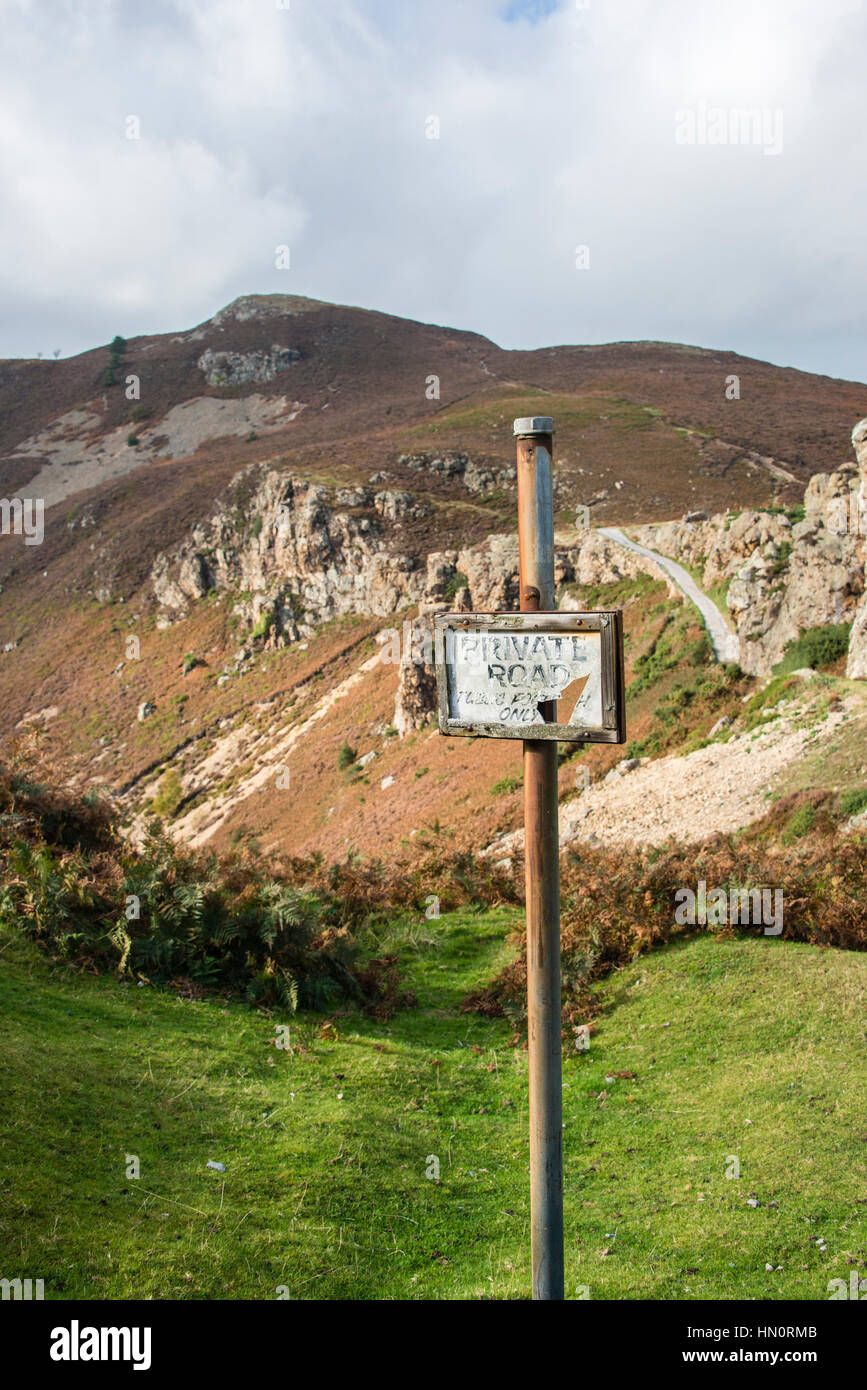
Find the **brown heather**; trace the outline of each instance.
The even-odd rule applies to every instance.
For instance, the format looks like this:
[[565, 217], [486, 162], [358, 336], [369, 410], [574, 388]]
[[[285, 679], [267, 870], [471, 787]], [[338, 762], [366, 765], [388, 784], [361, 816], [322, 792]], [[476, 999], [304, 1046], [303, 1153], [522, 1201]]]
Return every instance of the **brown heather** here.
[[[414, 1001], [400, 987], [398, 955], [365, 956], [358, 943], [368, 926], [386, 928], [397, 919], [422, 920], [429, 895], [437, 895], [442, 915], [459, 907], [522, 903], [522, 867], [514, 875], [471, 853], [448, 851], [435, 832], [388, 862], [354, 856], [330, 865], [319, 855], [267, 860], [251, 845], [220, 855], [179, 848], [155, 819], [142, 847], [135, 851], [121, 836], [108, 803], [40, 784], [29, 748], [0, 771], [0, 922], [30, 934], [47, 952], [87, 969], [112, 969], [193, 995], [213, 991], [242, 995], [253, 1005], [336, 1009], [358, 1003], [379, 1019]], [[762, 820], [736, 835], [716, 835], [697, 847], [674, 844], [648, 851], [585, 847], [564, 853], [561, 861], [563, 1017], [566, 1028], [592, 1016], [594, 982], [645, 952], [701, 931], [758, 932], [762, 927], [694, 927], [675, 924], [676, 892], [703, 880], [710, 887], [782, 889], [784, 908], [783, 939], [853, 950], [867, 950], [867, 836], [843, 833], [832, 795], [804, 791], [780, 800]], [[515, 958], [487, 987], [465, 998], [465, 1009], [508, 1016], [522, 1033], [526, 984], [526, 943], [521, 931], [514, 936]], [[141, 899], [141, 918], [128, 922], [124, 911], [130, 893]], [[801, 824], [804, 832], [787, 843], [786, 827]]]
[[[578, 1024], [594, 1013], [594, 982], [645, 952], [703, 931], [729, 936], [761, 932], [761, 926], [682, 926], [675, 923], [676, 891], [695, 887], [700, 879], [710, 887], [782, 889], [783, 895], [783, 939], [851, 950], [867, 950], [867, 835], [840, 834], [819, 793], [786, 798], [759, 823], [738, 835], [715, 835], [699, 846], [676, 845], [646, 852], [582, 848], [564, 855], [561, 864], [561, 925], [564, 1025]], [[526, 975], [526, 943], [523, 931], [516, 936], [516, 957], [487, 988], [467, 998], [463, 1006], [489, 1014], [506, 1014], [517, 1022], [525, 1017]], [[788, 847], [775, 842], [779, 828], [801, 806], [817, 806], [813, 829]]]

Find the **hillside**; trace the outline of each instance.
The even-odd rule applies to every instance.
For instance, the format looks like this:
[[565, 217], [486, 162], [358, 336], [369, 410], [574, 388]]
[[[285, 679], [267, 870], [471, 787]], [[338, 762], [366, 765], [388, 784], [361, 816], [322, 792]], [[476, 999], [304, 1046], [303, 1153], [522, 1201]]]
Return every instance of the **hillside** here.
[[[749, 680], [714, 667], [698, 617], [651, 564], [629, 557], [595, 531], [575, 531], [575, 508], [585, 507], [593, 527], [666, 525], [687, 513], [709, 517], [704, 553], [693, 538], [687, 561], [708, 563], [707, 583], [726, 583], [744, 556], [724, 554], [727, 516], [756, 516], [756, 546], [775, 544], [767, 590], [777, 592], [782, 557], [800, 552], [777, 534], [821, 475], [856, 476], [848, 440], [854, 421], [864, 414], [867, 389], [716, 351], [658, 342], [506, 352], [479, 335], [291, 296], [248, 296], [191, 330], [127, 339], [64, 361], [0, 364], [0, 489], [46, 500], [44, 543], [0, 537], [0, 735], [7, 741], [37, 736], [57, 779], [118, 797], [134, 833], [148, 807], [165, 815], [180, 838], [220, 846], [253, 836], [269, 851], [369, 854], [441, 833], [465, 847], [485, 845], [517, 825], [520, 752], [516, 744], [439, 738], [425, 723], [425, 679], [381, 660], [390, 631], [458, 601], [480, 609], [514, 606], [514, 417], [543, 410], [556, 418], [558, 564], [561, 604], [624, 606], [629, 680], [649, 661], [656, 674], [630, 697], [630, 739], [641, 743], [678, 683], [696, 687], [674, 722], [669, 750], [704, 737], [754, 689]], [[852, 620], [864, 574], [860, 549], [849, 546], [847, 586], [825, 613], [802, 603], [771, 633], [778, 649], [801, 629]], [[594, 780], [607, 774], [624, 750], [592, 750], [583, 760]], [[652, 543], [682, 559], [684, 540], [657, 529]], [[565, 797], [575, 785], [575, 769], [565, 762], [560, 786]], [[821, 593], [822, 573], [812, 568], [801, 587]], [[738, 376], [741, 399], [726, 399], [726, 380]], [[659, 641], [672, 646], [667, 663], [656, 660]], [[128, 379], [137, 378], [139, 399], [126, 399]], [[737, 618], [745, 632], [755, 616], [746, 608]]]

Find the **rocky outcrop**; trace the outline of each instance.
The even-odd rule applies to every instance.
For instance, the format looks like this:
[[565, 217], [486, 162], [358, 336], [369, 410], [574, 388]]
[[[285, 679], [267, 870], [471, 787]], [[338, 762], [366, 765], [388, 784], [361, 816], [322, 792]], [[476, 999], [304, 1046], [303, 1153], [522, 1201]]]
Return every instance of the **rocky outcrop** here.
[[[651, 559], [624, 548], [608, 537], [595, 530], [579, 531], [579, 540], [575, 547], [555, 553], [555, 580], [558, 585], [571, 582], [583, 587], [594, 587], [601, 584], [617, 583], [624, 578], [636, 578], [643, 575], [665, 582], [671, 596], [677, 595], [679, 591], [667, 573]], [[571, 597], [561, 603], [561, 607], [578, 610], [580, 606], [580, 598]]]
[[305, 296], [280, 294], [261, 294], [257, 295], [240, 296], [217, 312], [209, 322], [209, 326], [221, 327], [233, 321], [242, 322], [259, 319], [290, 317], [328, 307], [328, 302], [309, 298]]
[[432, 721], [437, 709], [437, 681], [433, 655], [433, 634], [430, 616], [424, 615], [405, 626], [393, 723], [401, 738]]
[[302, 356], [297, 350], [274, 344], [269, 351], [259, 350], [246, 352], [226, 351], [215, 351], [209, 348], [199, 357], [197, 364], [210, 386], [234, 386], [251, 383], [271, 382], [279, 372], [287, 369]]
[[809, 629], [853, 621], [865, 588], [864, 544], [850, 523], [859, 481], [857, 468], [848, 462], [831, 474], [814, 474], [806, 490], [802, 515], [748, 510], [736, 515], [704, 517], [630, 529], [639, 542], [701, 571], [703, 589], [725, 593], [725, 603], [740, 641], [741, 665], [752, 674], [765, 676], [782, 657], [788, 644]]
[[398, 464], [417, 472], [433, 473], [447, 479], [459, 479], [471, 493], [486, 495], [494, 491], [515, 491], [517, 486], [517, 475], [515, 467], [499, 467], [480, 464], [470, 458], [467, 454], [459, 452], [447, 452], [440, 456], [426, 453], [399, 455]]
[[[466, 577], [468, 593], [467, 610], [479, 612], [516, 611], [520, 606], [518, 541], [516, 535], [491, 535], [474, 547], [458, 552], [447, 552], [442, 556], [431, 556], [430, 561], [454, 561], [455, 572]], [[654, 562], [624, 549], [596, 531], [588, 529], [576, 532], [575, 544], [555, 548], [555, 585], [558, 590], [569, 584], [591, 587], [645, 574], [666, 581], [671, 594], [678, 592], [667, 576]], [[569, 611], [580, 609], [580, 597], [564, 594], [559, 605]], [[465, 606], [456, 601], [454, 607]]]
[[[237, 593], [236, 610], [253, 625], [253, 634], [272, 646], [312, 634], [320, 623], [349, 613], [388, 615], [424, 597], [427, 575], [411, 556], [396, 551], [382, 532], [381, 515], [401, 515], [413, 509], [409, 494], [369, 494], [364, 489], [342, 493], [275, 471], [255, 467], [236, 477], [225, 501], [208, 520], [197, 524], [185, 542], [156, 558], [151, 578], [163, 625], [187, 612], [189, 604], [213, 589]], [[239, 505], [237, 495], [248, 488], [249, 498]]]
[[469, 610], [479, 612], [492, 612], [519, 609], [519, 591], [518, 544], [516, 535], [493, 535], [477, 545], [458, 552], [456, 572], [466, 577], [469, 594]]
[[[432, 720], [438, 695], [432, 655], [431, 614], [446, 609], [481, 612], [514, 611], [519, 607], [518, 543], [515, 534], [491, 535], [471, 547], [429, 553], [423, 563], [400, 549], [401, 522], [427, 517], [430, 504], [411, 493], [367, 485], [329, 488], [257, 464], [237, 476], [212, 516], [196, 525], [185, 542], [156, 558], [151, 579], [165, 625], [212, 589], [235, 594], [235, 610], [249, 623], [248, 644], [278, 645], [312, 635], [321, 623], [349, 613], [387, 617], [417, 605], [418, 618], [394, 625], [402, 629], [394, 723], [402, 737]], [[854, 465], [842, 465], [834, 474], [813, 476], [805, 494], [804, 515], [747, 511], [733, 517], [693, 512], [681, 521], [634, 529], [633, 536], [651, 549], [701, 569], [704, 590], [721, 589], [741, 641], [742, 663], [749, 672], [764, 674], [782, 657], [786, 644], [807, 629], [855, 619], [849, 674], [867, 677], [867, 609], [863, 539], [847, 520], [857, 513], [857, 491], [865, 485]], [[647, 574], [677, 588], [655, 559], [629, 550], [598, 531], [586, 529], [555, 551], [557, 590], [576, 584], [579, 594], [562, 594], [563, 608], [581, 607], [580, 589]], [[451, 455], [439, 460], [452, 476], [466, 477], [467, 456]], [[867, 448], [867, 421], [853, 435], [863, 473]]]
[[[269, 648], [311, 636], [322, 622], [348, 613], [388, 617], [415, 604], [419, 616], [412, 622], [395, 623], [400, 654], [394, 724], [402, 736], [430, 721], [436, 710], [436, 678], [433, 664], [431, 614], [448, 609], [483, 612], [514, 611], [519, 607], [518, 548], [516, 535], [492, 535], [472, 547], [430, 553], [423, 565], [400, 550], [400, 522], [427, 517], [430, 504], [410, 493], [367, 486], [327, 488], [257, 464], [237, 475], [211, 517], [195, 525], [185, 541], [157, 557], [151, 575], [162, 627], [187, 614], [191, 605], [214, 589], [235, 594], [235, 610], [249, 625], [245, 661], [257, 642]], [[647, 571], [659, 578], [658, 568], [589, 530], [578, 533], [575, 544], [556, 550], [556, 584], [594, 585]], [[578, 607], [577, 599], [565, 598], [563, 606]]]
[[[862, 419], [855, 427], [852, 434], [852, 441], [859, 467], [859, 484], [855, 514], [850, 511], [849, 524], [851, 529], [857, 529], [862, 559], [867, 568], [867, 419]], [[867, 584], [865, 584], [865, 595], [858, 604], [852, 626], [847, 666], [847, 676], [852, 679], [867, 679]], [[857, 521], [857, 527], [853, 527], [853, 521]]]

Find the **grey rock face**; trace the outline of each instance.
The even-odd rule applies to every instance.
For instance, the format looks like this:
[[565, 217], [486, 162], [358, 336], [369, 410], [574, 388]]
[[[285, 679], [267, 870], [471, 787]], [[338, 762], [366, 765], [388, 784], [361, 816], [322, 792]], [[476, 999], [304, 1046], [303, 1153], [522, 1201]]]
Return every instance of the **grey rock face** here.
[[500, 468], [478, 464], [465, 453], [450, 452], [437, 456], [426, 453], [400, 455], [398, 463], [417, 472], [430, 472], [448, 479], [459, 478], [470, 493], [485, 494], [498, 490], [515, 491], [517, 484], [517, 476], [515, 467]]
[[[859, 469], [858, 505], [855, 517], [850, 513], [850, 528], [853, 519], [857, 520], [858, 538], [862, 560], [867, 566], [867, 417], [858, 422], [853, 431], [852, 438]], [[860, 601], [855, 614], [851, 633], [846, 675], [851, 679], [867, 679], [867, 594]]]
[[[163, 623], [182, 615], [210, 589], [237, 594], [235, 610], [249, 623], [251, 644], [280, 645], [312, 636], [322, 622], [348, 613], [388, 617], [417, 604], [419, 616], [411, 625], [414, 638], [430, 640], [430, 615], [448, 609], [482, 612], [515, 611], [519, 606], [517, 537], [513, 534], [493, 535], [466, 549], [429, 552], [424, 565], [399, 549], [402, 521], [427, 515], [428, 504], [411, 493], [366, 486], [327, 488], [257, 464], [233, 478], [225, 501], [179, 545], [156, 558], [151, 576]], [[706, 516], [698, 509], [682, 520], [635, 529], [634, 537], [650, 548], [702, 569], [703, 589], [727, 584], [726, 603], [741, 640], [742, 666], [762, 676], [782, 657], [786, 644], [810, 628], [853, 620], [848, 675], [867, 680], [867, 599], [864, 592], [867, 545], [858, 517], [867, 515], [867, 419], [852, 432], [858, 462], [812, 478], [805, 494], [804, 519], [794, 524], [785, 514], [747, 510], [738, 515]], [[666, 580], [656, 561], [624, 549], [599, 532], [579, 529], [573, 543], [559, 546], [555, 559], [557, 584], [594, 585], [645, 573]], [[405, 652], [399, 667], [394, 722], [402, 736], [430, 721], [436, 711], [436, 683], [432, 660], [414, 660]], [[426, 456], [402, 456], [402, 463], [466, 478], [467, 455], [448, 455], [437, 461]], [[240, 514], [234, 499], [239, 483], [250, 499]], [[563, 598], [563, 608], [580, 608], [580, 595]]]
[[[783, 656], [786, 646], [808, 629], [854, 621], [852, 640], [855, 644], [865, 585], [864, 541], [850, 520], [857, 512], [858, 468], [847, 462], [832, 473], [813, 475], [804, 495], [805, 518], [793, 525], [787, 515], [747, 509], [734, 517], [720, 514], [701, 521], [695, 512], [682, 521], [634, 529], [636, 538], [659, 552], [702, 569], [702, 587], [707, 591], [726, 584], [726, 604], [740, 641], [740, 664], [750, 673], [764, 677]], [[850, 659], [850, 674], [857, 670], [867, 678], [867, 646], [863, 658]], [[867, 612], [861, 620], [867, 629]]]
[[457, 570], [467, 578], [472, 610], [479, 612], [492, 612], [519, 609], [518, 558], [517, 535], [492, 535], [479, 544], [460, 552], [457, 561]]
[[[258, 623], [266, 645], [273, 646], [311, 636], [322, 622], [351, 613], [386, 615], [424, 598], [426, 576], [412, 558], [389, 547], [376, 511], [400, 516], [414, 501], [408, 494], [377, 494], [378, 507], [372, 505], [369, 489], [335, 491], [256, 465], [235, 477], [227, 493], [230, 499], [238, 484], [250, 490], [250, 498], [242, 514], [229, 499], [208, 519], [197, 524], [183, 543], [157, 557], [151, 575], [155, 596], [165, 618], [181, 617], [208, 589], [238, 593], [236, 611], [252, 625]], [[344, 506], [367, 507], [374, 515], [360, 515], [337, 506], [339, 496]]]
[[243, 322], [258, 319], [290, 317], [327, 307], [327, 302], [296, 295], [274, 294], [240, 296], [223, 308], [209, 321], [212, 325], [221, 327], [233, 321]]
[[380, 491], [375, 494], [373, 504], [377, 512], [388, 521], [396, 521], [404, 517], [408, 517], [412, 519], [422, 519], [431, 514], [431, 508], [427, 503], [417, 501], [413, 495], [406, 492]]
[[301, 355], [297, 350], [275, 344], [269, 352], [259, 350], [250, 352], [216, 351], [209, 348], [199, 357], [197, 364], [210, 386], [232, 386], [241, 384], [270, 382], [281, 371], [288, 369]]
[[[195, 525], [186, 540], [156, 558], [151, 577], [162, 626], [182, 616], [210, 590], [236, 593], [235, 611], [247, 621], [250, 637], [258, 629], [256, 641], [270, 648], [312, 636], [322, 622], [351, 613], [387, 616], [416, 604], [420, 615], [412, 624], [409, 645], [401, 633], [402, 660], [399, 664], [394, 724], [402, 735], [429, 722], [436, 710], [436, 682], [432, 656], [431, 613], [451, 609], [485, 612], [507, 611], [519, 608], [517, 537], [513, 534], [492, 535], [470, 548], [428, 553], [424, 567], [398, 549], [401, 520], [426, 515], [428, 504], [407, 492], [374, 491], [371, 487], [326, 488], [256, 464], [236, 476], [212, 516]], [[557, 582], [595, 583], [644, 571], [646, 563], [586, 530], [575, 545], [557, 551]], [[241, 513], [234, 501], [239, 488], [250, 497]]]
[[410, 732], [430, 722], [437, 708], [437, 681], [432, 656], [432, 627], [429, 618], [420, 618], [413, 623], [399, 669], [398, 685], [393, 723], [400, 737], [404, 737]]

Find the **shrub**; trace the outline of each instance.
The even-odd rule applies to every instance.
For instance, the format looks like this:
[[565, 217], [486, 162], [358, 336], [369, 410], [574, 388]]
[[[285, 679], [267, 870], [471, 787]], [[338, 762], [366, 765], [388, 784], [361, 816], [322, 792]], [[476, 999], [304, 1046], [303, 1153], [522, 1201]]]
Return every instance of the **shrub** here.
[[183, 675], [185, 676], [198, 666], [203, 664], [199, 658], [193, 654], [189, 653], [183, 657], [182, 668]]
[[267, 611], [263, 611], [260, 615], [252, 631], [251, 637], [254, 639], [264, 638], [270, 631], [273, 621], [273, 616], [271, 612]]
[[748, 730], [763, 722], [764, 711], [772, 709], [786, 699], [793, 699], [800, 689], [799, 679], [789, 676], [775, 675], [764, 688], [755, 691], [746, 702], [742, 717], [743, 729]]
[[136, 446], [139, 442], [139, 437], [134, 433], [130, 433], [127, 437], [127, 446]]
[[342, 771], [346, 770], [356, 762], [357, 756], [357, 750], [351, 747], [348, 742], [344, 742], [338, 753], [337, 762], [338, 769]]
[[444, 592], [444, 597], [445, 601], [449, 602], [453, 601], [461, 590], [469, 586], [468, 577], [461, 572], [456, 570], [447, 583]]
[[852, 789], [842, 794], [839, 800], [839, 813], [843, 818], [848, 819], [857, 815], [867, 808], [867, 789]]
[[670, 722], [687, 709], [695, 698], [696, 692], [693, 687], [680, 682], [675, 684], [670, 692], [661, 700], [656, 709], [655, 714], [656, 719], [664, 723]]
[[807, 804], [798, 808], [791, 817], [783, 833], [782, 840], [784, 845], [791, 845], [793, 841], [806, 835], [813, 827], [816, 817], [816, 812], [812, 805]]
[[783, 674], [802, 668], [820, 669], [832, 664], [848, 650], [851, 623], [842, 623], [809, 629], [787, 645], [782, 659], [773, 669], [774, 675]]
[[508, 794], [518, 790], [523, 784], [523, 777], [506, 776], [498, 781], [491, 789], [493, 795]]
[[171, 817], [177, 809], [183, 795], [183, 790], [177, 774], [171, 768], [161, 778], [156, 796], [151, 800], [151, 808], [153, 815]]
[[[368, 960], [361, 969], [354, 963], [357, 950], [346, 925], [362, 913], [357, 898], [347, 903], [324, 884], [320, 891], [271, 872], [251, 854], [219, 857], [179, 848], [153, 823], [140, 849], [132, 849], [116, 830], [109, 807], [101, 803], [87, 806], [65, 793], [41, 786], [8, 768], [0, 771], [0, 927], [28, 934], [53, 955], [86, 968], [110, 969], [150, 982], [200, 994], [213, 989], [243, 997], [252, 1005], [322, 1008], [341, 998], [354, 999], [382, 1019], [411, 998], [397, 991], [394, 960]], [[296, 879], [321, 876], [321, 860], [292, 863]], [[162, 780], [167, 794], [174, 789], [171, 772]]]
[[[703, 879], [712, 888], [772, 887], [783, 891], [785, 939], [867, 951], [867, 839], [856, 834], [829, 838], [822, 831], [831, 823], [817, 793], [809, 803], [791, 797], [777, 804], [762, 821], [736, 836], [715, 835], [699, 845], [673, 845], [653, 849], [608, 851], [585, 844], [561, 857], [561, 934], [564, 1022], [584, 1022], [596, 1008], [593, 984], [603, 975], [657, 946], [703, 930], [730, 933], [761, 930], [757, 927], [678, 925], [675, 921], [676, 892]], [[491, 983], [471, 993], [462, 1003], [463, 1009], [504, 1016], [521, 1026], [526, 1015], [526, 937], [523, 925], [515, 935], [516, 957]], [[769, 855], [766, 850], [780, 826], [796, 828], [788, 847]]]
[[627, 698], [633, 698], [653, 685], [662, 675], [677, 667], [679, 660], [679, 654], [673, 641], [672, 617], [667, 615], [658, 635], [647, 652], [637, 658], [634, 668], [634, 674], [627, 693]]
[[102, 377], [102, 385], [106, 387], [115, 385], [115, 380], [114, 371], [111, 365], [105, 367]]
[[772, 574], [775, 576], [779, 575], [786, 571], [789, 565], [792, 550], [792, 546], [789, 541], [785, 540], [780, 543], [773, 565]]

